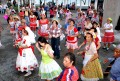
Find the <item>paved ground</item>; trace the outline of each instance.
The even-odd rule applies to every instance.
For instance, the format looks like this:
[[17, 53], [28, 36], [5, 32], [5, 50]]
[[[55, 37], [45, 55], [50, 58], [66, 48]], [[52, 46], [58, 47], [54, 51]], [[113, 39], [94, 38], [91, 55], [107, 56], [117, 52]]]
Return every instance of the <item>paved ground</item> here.
[[[13, 45], [12, 43], [12, 39], [8, 29], [6, 29], [7, 25], [7, 24], [6, 20], [5, 22], [2, 16], [4, 15], [0, 15], [0, 20], [2, 23], [3, 28], [4, 26], [4, 31], [2, 33], [2, 42], [4, 46], [4, 48], [0, 49], [0, 81], [43, 81], [45, 80], [41, 80], [39, 76], [38, 78], [38, 67], [35, 71], [34, 70], [32, 75], [28, 77], [24, 77], [24, 74], [26, 73], [17, 72], [15, 68], [16, 59], [17, 55], [17, 48], [15, 48], [11, 45]], [[103, 59], [109, 57], [111, 57], [113, 54], [113, 49], [114, 49], [112, 45], [109, 51], [107, 51], [100, 49], [99, 55], [100, 57], [101, 63], [103, 70], [104, 71], [106, 67], [107, 63], [106, 65], [104, 64], [103, 63]], [[67, 50], [65, 46], [65, 41], [64, 39], [61, 43], [61, 58], [58, 60], [55, 59], [60, 65], [63, 69], [63, 67], [62, 62], [64, 54], [68, 51]], [[81, 56], [76, 55], [77, 60], [76, 62], [76, 66], [78, 69], [79, 73], [81, 72], [82, 66], [82, 60], [83, 60]], [[36, 48], [35, 49], [35, 55], [37, 58], [40, 63], [41, 57], [41, 56]], [[115, 32], [115, 34], [116, 38], [117, 36], [115, 44], [116, 43], [118, 43], [120, 38], [119, 36], [120, 36], [119, 32]], [[79, 39], [79, 44], [83, 41], [83, 37]], [[99, 80], [102, 81], [109, 81], [109, 79], [107, 78], [102, 79], [104, 80]], [[62, 26], [64, 22], [65, 21], [61, 21]], [[76, 50], [75, 54], [77, 52]]]

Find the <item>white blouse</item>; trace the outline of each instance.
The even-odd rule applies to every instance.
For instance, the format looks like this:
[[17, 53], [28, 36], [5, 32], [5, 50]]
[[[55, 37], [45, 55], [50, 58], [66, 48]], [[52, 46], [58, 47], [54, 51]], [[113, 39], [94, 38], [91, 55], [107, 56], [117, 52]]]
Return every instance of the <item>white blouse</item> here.
[[113, 32], [113, 25], [112, 23], [108, 24], [109, 23], [105, 23], [104, 26], [104, 28], [108, 28], [112, 27], [110, 30], [105, 30], [105, 32]]

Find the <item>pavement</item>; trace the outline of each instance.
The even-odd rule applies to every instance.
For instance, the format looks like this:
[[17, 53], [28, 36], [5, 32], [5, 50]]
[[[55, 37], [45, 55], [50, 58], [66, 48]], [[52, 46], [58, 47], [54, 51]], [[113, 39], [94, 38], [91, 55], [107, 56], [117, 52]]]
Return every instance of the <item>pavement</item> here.
[[[26, 73], [23, 73], [16, 71], [15, 67], [17, 55], [18, 49], [13, 47], [12, 38], [10, 34], [9, 29], [7, 29], [7, 22], [3, 19], [3, 15], [0, 15], [0, 20], [2, 23], [2, 27], [3, 25], [4, 31], [2, 33], [2, 44], [5, 46], [2, 48], [0, 48], [0, 81], [43, 81], [45, 80], [41, 80], [41, 79], [38, 75], [38, 68], [31, 73], [33, 74], [27, 77], [24, 77], [24, 74]], [[105, 64], [104, 65], [103, 61], [105, 58], [112, 57], [113, 55], [114, 48], [115, 47], [111, 46], [109, 51], [103, 50], [101, 47], [99, 53], [99, 57], [103, 71], [104, 71], [108, 64], [109, 63]], [[63, 57], [67, 51], [66, 47], [65, 46], [65, 38], [62, 42], [61, 40], [61, 58], [59, 59], [55, 59], [62, 68], [64, 68], [62, 63], [63, 59]], [[79, 51], [77, 49], [74, 54], [75, 54], [77, 62], [76, 60], [76, 66], [79, 72], [79, 74], [81, 73], [82, 65], [82, 61], [83, 61], [82, 57], [75, 53]], [[115, 32], [115, 44], [118, 44], [120, 39], [120, 32], [116, 31]], [[39, 63], [41, 62], [41, 56], [40, 54], [36, 48], [35, 46], [35, 56], [36, 56]], [[79, 46], [83, 41], [83, 37], [82, 35], [80, 39], [78, 39], [79, 43]], [[109, 81], [109, 77], [105, 78], [99, 81]], [[64, 24], [64, 20], [62, 20], [61, 22], [62, 26]], [[103, 45], [102, 42], [101, 44]], [[103, 35], [102, 33], [101, 35]], [[54, 79], [53, 81], [55, 81]], [[81, 81], [80, 79], [79, 81]], [[75, 14], [74, 15], [75, 17]]]

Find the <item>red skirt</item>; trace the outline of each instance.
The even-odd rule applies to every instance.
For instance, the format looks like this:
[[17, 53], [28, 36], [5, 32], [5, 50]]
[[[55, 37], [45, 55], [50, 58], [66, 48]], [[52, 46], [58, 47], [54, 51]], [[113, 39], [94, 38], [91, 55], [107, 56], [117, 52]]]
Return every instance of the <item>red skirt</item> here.
[[31, 30], [36, 30], [37, 24], [35, 23], [30, 23], [30, 26]]
[[38, 30], [38, 35], [41, 36], [46, 37], [50, 35], [47, 33], [42, 33], [41, 30]]
[[107, 43], [113, 43], [114, 41], [114, 33], [112, 32], [105, 32], [103, 39], [102, 37], [102, 42]]

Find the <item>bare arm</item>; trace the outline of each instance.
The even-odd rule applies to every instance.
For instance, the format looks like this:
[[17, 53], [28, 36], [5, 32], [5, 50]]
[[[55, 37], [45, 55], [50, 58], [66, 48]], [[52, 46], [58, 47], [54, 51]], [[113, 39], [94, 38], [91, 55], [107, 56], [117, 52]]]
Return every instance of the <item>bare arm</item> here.
[[54, 57], [51, 46], [49, 45], [47, 45], [47, 52], [49, 56], [49, 57], [54, 58]]
[[40, 51], [40, 48], [38, 42], [36, 44], [37, 49]]
[[81, 43], [83, 44], [80, 44], [79, 48], [78, 46], [79, 50], [84, 44], [85, 46], [85, 42]]
[[98, 45], [96, 49], [98, 50], [101, 46], [100, 42], [98, 41], [97, 43]]
[[110, 28], [105, 28], [105, 30], [111, 30], [112, 28], [112, 26], [108, 27]]

